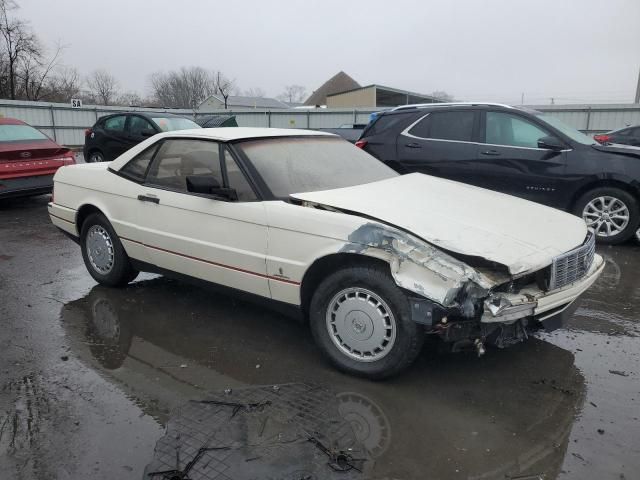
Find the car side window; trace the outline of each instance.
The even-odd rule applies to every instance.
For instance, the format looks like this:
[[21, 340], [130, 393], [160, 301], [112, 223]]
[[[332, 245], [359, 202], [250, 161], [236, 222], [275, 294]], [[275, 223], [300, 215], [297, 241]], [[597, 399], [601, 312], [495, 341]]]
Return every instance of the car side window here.
[[408, 134], [423, 138], [459, 141], [472, 141], [473, 137], [473, 129], [475, 114], [473, 111], [453, 111], [449, 112], [434, 112], [425, 117], [410, 130]]
[[170, 139], [163, 142], [155, 156], [146, 179], [146, 183], [187, 193], [187, 176], [199, 176], [214, 177], [222, 187], [223, 180], [219, 155], [219, 143], [210, 141], [187, 139]]
[[248, 181], [244, 174], [240, 169], [228, 150], [225, 149], [224, 158], [229, 187], [235, 189], [237, 193], [239, 201], [252, 201], [257, 200], [257, 196]]
[[125, 126], [126, 116], [122, 115], [117, 115], [109, 118], [104, 121], [103, 125], [106, 130], [117, 131], [124, 131]]
[[519, 147], [538, 148], [538, 140], [551, 134], [534, 124], [519, 116], [502, 112], [494, 112], [488, 111], [486, 115], [485, 143], [489, 144]]
[[142, 131], [147, 130], [153, 130], [155, 133], [155, 129], [149, 121], [142, 117], [135, 115], [130, 117], [128, 129], [130, 134], [133, 136], [140, 137], [142, 136]]
[[159, 145], [155, 144], [146, 149], [131, 160], [120, 170], [120, 173], [131, 180], [139, 182], [143, 182], [150, 163], [153, 158], [154, 154]]

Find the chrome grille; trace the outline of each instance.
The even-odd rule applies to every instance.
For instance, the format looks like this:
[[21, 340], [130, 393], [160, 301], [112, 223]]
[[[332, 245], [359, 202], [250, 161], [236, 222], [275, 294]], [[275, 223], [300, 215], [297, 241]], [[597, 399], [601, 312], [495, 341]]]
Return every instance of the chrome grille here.
[[585, 241], [581, 246], [571, 251], [555, 257], [551, 266], [551, 272], [549, 286], [550, 290], [561, 288], [574, 282], [585, 276], [592, 264], [595, 252], [595, 235], [591, 232], [589, 232]]

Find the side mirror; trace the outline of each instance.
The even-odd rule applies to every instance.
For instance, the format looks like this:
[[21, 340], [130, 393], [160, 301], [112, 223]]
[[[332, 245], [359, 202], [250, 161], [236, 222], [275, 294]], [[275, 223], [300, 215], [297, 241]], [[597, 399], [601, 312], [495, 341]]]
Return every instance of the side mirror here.
[[537, 143], [539, 148], [551, 150], [556, 151], [560, 151], [566, 148], [566, 145], [557, 138], [553, 136], [546, 136], [539, 139]]
[[156, 134], [156, 133], [154, 130], [150, 129], [144, 129], [140, 131], [140, 135], [143, 137], [150, 137]]
[[222, 187], [216, 179], [212, 176], [186, 176], [187, 190], [189, 192], [210, 195], [217, 197], [222, 200], [235, 201], [238, 199], [237, 193], [235, 189]]

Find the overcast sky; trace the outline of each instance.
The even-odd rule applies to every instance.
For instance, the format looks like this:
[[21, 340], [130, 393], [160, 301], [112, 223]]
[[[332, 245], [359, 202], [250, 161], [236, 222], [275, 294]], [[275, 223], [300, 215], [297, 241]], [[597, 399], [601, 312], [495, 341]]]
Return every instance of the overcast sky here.
[[104, 3], [93, 0], [19, 0], [21, 16], [29, 21], [38, 35], [49, 46], [58, 41], [65, 45], [64, 63], [77, 68], [82, 75], [99, 68], [109, 69], [118, 79], [124, 89], [148, 93], [149, 73], [193, 65], [222, 71], [244, 89], [258, 86], [274, 97], [288, 84], [302, 84], [310, 92], [342, 69], [362, 85], [373, 83], [425, 93], [443, 89], [459, 99], [488, 100], [519, 103], [523, 92], [527, 103], [548, 103], [551, 96], [558, 102], [633, 102], [640, 64], [640, 0], [534, 0], [348, 1], [344, 0], [298, 1], [234, 0], [230, 1], [180, 0], [110, 0]]

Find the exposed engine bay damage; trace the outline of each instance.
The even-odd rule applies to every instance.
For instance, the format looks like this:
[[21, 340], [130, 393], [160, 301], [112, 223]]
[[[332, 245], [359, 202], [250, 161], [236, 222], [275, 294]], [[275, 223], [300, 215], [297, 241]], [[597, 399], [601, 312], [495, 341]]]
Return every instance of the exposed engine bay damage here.
[[413, 320], [426, 326], [427, 332], [436, 334], [451, 345], [454, 350], [466, 348], [475, 349], [479, 355], [483, 355], [485, 342], [502, 347], [525, 340], [529, 329], [539, 326], [533, 319], [538, 302], [534, 290], [543, 295], [541, 290], [513, 289], [512, 278], [501, 271], [492, 270], [483, 265], [477, 268], [470, 266], [414, 236], [392, 227], [372, 222], [362, 225], [348, 236], [349, 242], [340, 251], [344, 253], [356, 253], [382, 259], [389, 263], [392, 276], [399, 286], [417, 295], [411, 298]]
[[431, 245], [411, 235], [394, 228], [371, 222], [362, 225], [348, 236], [349, 242], [340, 251], [344, 253], [357, 253], [382, 259], [390, 264], [392, 275], [399, 286], [437, 303], [446, 308], [458, 308], [464, 317], [472, 317], [476, 314], [466, 300], [470, 298], [480, 299], [486, 297], [496, 284], [492, 279]]

